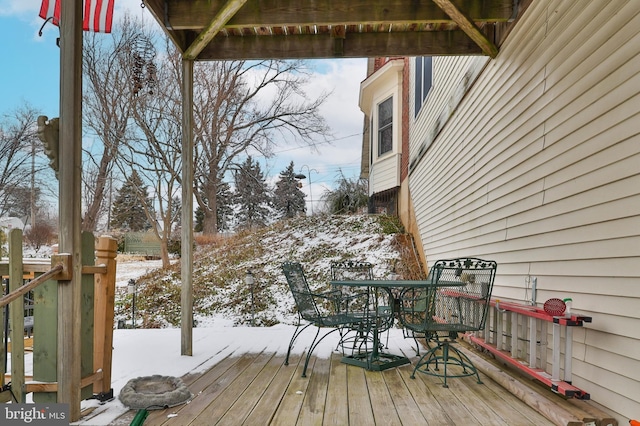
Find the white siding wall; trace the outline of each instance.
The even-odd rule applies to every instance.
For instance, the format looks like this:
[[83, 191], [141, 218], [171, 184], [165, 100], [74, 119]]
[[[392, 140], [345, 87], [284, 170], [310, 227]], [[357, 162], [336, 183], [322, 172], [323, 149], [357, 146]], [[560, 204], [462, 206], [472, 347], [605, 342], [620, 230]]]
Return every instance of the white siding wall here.
[[391, 152], [376, 160], [371, 167], [369, 182], [369, 189], [370, 195], [376, 193], [377, 193], [400, 186], [400, 154]]
[[[489, 59], [485, 57], [478, 56], [474, 57], [433, 57], [433, 83], [426, 100], [410, 128], [410, 137], [412, 141], [410, 145], [410, 160], [419, 159], [424, 154], [439, 132], [455, 111], [470, 85], [474, 82]], [[415, 91], [414, 87], [415, 79], [415, 61], [411, 61], [409, 97], [410, 101], [410, 117], [415, 117]]]
[[[499, 265], [494, 296], [522, 300], [526, 298], [526, 282], [530, 276], [538, 277], [538, 304], [551, 297], [572, 297], [574, 310], [593, 317], [593, 323], [574, 331], [573, 383], [591, 394], [592, 400], [617, 413], [621, 425], [640, 416], [640, 1], [610, 0], [534, 0], [495, 59], [485, 65], [476, 58], [439, 58], [435, 61], [434, 86], [410, 132], [410, 189], [427, 261], [469, 255], [496, 260]], [[454, 103], [456, 89], [470, 70], [478, 70], [479, 75], [465, 97]]]
[[[369, 177], [369, 195], [400, 186], [399, 160], [401, 151], [402, 123], [401, 107], [402, 97], [402, 81], [403, 59], [390, 61], [365, 80], [361, 85], [361, 92], [360, 107], [367, 117], [371, 117], [371, 125], [372, 145], [370, 149], [372, 160]], [[378, 105], [393, 96], [393, 147], [391, 151], [379, 156], [378, 151]]]

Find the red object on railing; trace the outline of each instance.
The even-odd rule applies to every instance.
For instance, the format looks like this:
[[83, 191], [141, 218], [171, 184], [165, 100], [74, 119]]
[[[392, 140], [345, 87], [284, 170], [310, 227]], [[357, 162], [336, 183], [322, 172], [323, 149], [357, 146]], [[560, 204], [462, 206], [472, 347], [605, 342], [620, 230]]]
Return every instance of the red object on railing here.
[[558, 298], [551, 298], [544, 302], [543, 308], [545, 312], [553, 316], [560, 316], [565, 313], [566, 305], [564, 301]]
[[470, 341], [482, 347], [490, 352], [499, 359], [535, 378], [549, 387], [552, 391], [570, 398], [574, 398], [584, 400], [590, 400], [590, 394], [564, 381], [553, 381], [545, 371], [541, 369], [528, 367], [518, 360], [512, 357], [508, 352], [497, 349], [495, 346], [488, 343], [474, 335], [468, 333], [467, 337]]
[[[560, 348], [555, 348], [557, 352], [557, 367], [558, 371], [551, 375], [542, 369], [527, 365], [519, 359], [514, 358], [511, 353], [501, 348], [498, 344], [492, 343], [474, 334], [467, 334], [467, 339], [492, 353], [496, 357], [542, 382], [550, 387], [553, 391], [566, 396], [586, 400], [590, 399], [589, 393], [572, 385], [570, 377], [570, 362], [566, 358], [571, 359], [570, 346], [565, 349], [565, 369], [568, 364], [568, 375], [569, 379], [566, 381], [558, 379], [560, 364], [559, 354]], [[557, 337], [559, 343], [559, 329], [555, 330], [555, 326], [575, 327], [584, 325], [583, 323], [592, 321], [591, 317], [578, 315], [562, 316], [554, 316], [540, 307], [491, 299], [489, 304], [501, 312], [510, 312], [552, 323], [554, 324], [554, 337]], [[570, 335], [571, 330], [567, 329], [566, 334]]]
[[499, 301], [492, 299], [490, 303], [492, 307], [498, 304], [498, 308], [518, 313], [527, 316], [567, 326], [582, 326], [584, 322], [591, 323], [593, 318], [587, 316], [573, 315], [568, 318], [564, 317], [552, 316], [543, 310], [545, 309], [534, 306], [520, 304], [511, 302]]

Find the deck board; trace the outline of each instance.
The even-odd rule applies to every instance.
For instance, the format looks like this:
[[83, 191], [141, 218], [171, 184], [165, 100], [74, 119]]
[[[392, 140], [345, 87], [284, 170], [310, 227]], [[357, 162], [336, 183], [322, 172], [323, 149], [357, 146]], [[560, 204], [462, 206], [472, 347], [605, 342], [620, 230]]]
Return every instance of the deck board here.
[[410, 376], [413, 369], [411, 365], [397, 370], [398, 376], [402, 381], [423, 415], [429, 425], [455, 425], [455, 423], [441, 404], [435, 394], [429, 388], [435, 386], [441, 386], [440, 382], [435, 379], [431, 378], [431, 383], [426, 384], [420, 379], [411, 379]]
[[[551, 425], [551, 422], [486, 376], [481, 374], [484, 384], [478, 384], [474, 377], [449, 379], [449, 388], [444, 388], [440, 378], [418, 373], [414, 379], [409, 378], [414, 367], [407, 365], [383, 371], [367, 371], [359, 367], [341, 363], [341, 354], [336, 352], [311, 357], [306, 378], [301, 377], [305, 355], [292, 354], [289, 366], [283, 365], [283, 354], [265, 352], [238, 354], [229, 356], [201, 374], [193, 374], [182, 377], [194, 395], [190, 403], [164, 410], [151, 411], [144, 426], [171, 425], [253, 425], [296, 426], [319, 425], [460, 425]], [[113, 425], [125, 425], [136, 412], [130, 411], [115, 421]], [[414, 354], [411, 359], [414, 364], [418, 359]]]
[[[331, 364], [330, 359], [316, 359], [313, 370], [310, 370], [309, 383], [304, 398], [299, 417], [296, 424], [301, 426], [318, 425], [322, 425], [324, 417], [326, 399], [329, 380], [330, 366]], [[300, 376], [302, 369], [296, 372]]]
[[[509, 426], [499, 414], [494, 410], [501, 405], [495, 403], [496, 399], [490, 388], [484, 387], [479, 399], [477, 392], [478, 383], [474, 376], [466, 378], [471, 380], [448, 380], [448, 385], [453, 392], [457, 395], [459, 400], [463, 403], [476, 420], [477, 424], [490, 424], [494, 426]], [[492, 402], [487, 404], [487, 399]]]
[[[376, 424], [370, 394], [368, 383], [365, 377], [365, 369], [355, 366], [349, 365], [347, 368], [346, 380], [347, 392], [348, 414], [349, 424], [356, 425], [369, 425]], [[334, 359], [338, 360], [339, 356]]]
[[[364, 371], [364, 375], [366, 379], [366, 383], [375, 421], [375, 424], [394, 425], [402, 425], [397, 409], [391, 396], [391, 392], [384, 378], [383, 374], [378, 374], [374, 371]], [[348, 386], [353, 386], [350, 382]]]
[[[241, 420], [236, 423], [231, 418], [229, 422], [220, 422], [224, 417], [240, 398], [255, 381], [258, 375], [273, 356], [274, 354], [261, 353], [243, 372], [242, 376], [238, 378], [228, 385], [222, 393], [211, 403], [206, 406], [199, 416], [207, 420], [211, 424], [242, 424]], [[247, 404], [246, 409], [252, 405]]]
[[[233, 385], [238, 378], [259, 358], [260, 354], [247, 354], [248, 356], [243, 356], [235, 363], [229, 366], [229, 368], [211, 382], [188, 403], [179, 407], [174, 407], [172, 411], [178, 415], [170, 419], [167, 418], [166, 413], [159, 423], [153, 423], [149, 417], [145, 422], [145, 425], [159, 425], [168, 424], [181, 426], [188, 425], [200, 416], [206, 415], [206, 409], [220, 396], [233, 390]], [[241, 380], [246, 381], [249, 376], [244, 376]]]
[[[401, 372], [397, 369], [392, 369], [384, 372], [382, 376], [387, 386], [389, 392], [389, 396], [393, 402], [393, 406], [402, 424], [407, 426], [418, 425], [431, 424], [422, 412], [423, 408], [427, 408], [427, 417], [434, 411], [429, 407], [425, 407], [421, 407], [413, 396], [402, 377]], [[442, 425], [447, 424], [448, 418], [442, 415], [442, 421], [433, 424], [438, 424]], [[440, 413], [440, 408], [438, 405], [437, 412]], [[403, 369], [407, 369], [406, 365]]]
[[[259, 406], [264, 410], [264, 406], [269, 400], [273, 400], [274, 393], [281, 391], [275, 386], [269, 391], [270, 384], [276, 376], [284, 361], [284, 357], [272, 356], [269, 360], [259, 372], [255, 378], [245, 390], [232, 405], [230, 409], [220, 419], [220, 424], [244, 424], [250, 413]], [[264, 420], [270, 421], [271, 415], [263, 411]], [[263, 404], [259, 404], [262, 400], [266, 400]]]
[[537, 425], [541, 421], [543, 422], [547, 420], [534, 410], [526, 405], [520, 404], [514, 404], [514, 396], [508, 393], [501, 387], [491, 380], [485, 380], [483, 377], [483, 382], [487, 385], [484, 387], [473, 386], [466, 382], [461, 383], [464, 387], [461, 391], [466, 392], [474, 399], [478, 400], [489, 397], [493, 401], [489, 406], [502, 420], [505, 424], [510, 425], [518, 424], [523, 426], [528, 425]]
[[331, 357], [329, 377], [325, 407], [325, 413], [330, 415], [325, 415], [323, 421], [323, 426], [333, 425], [337, 426], [341, 426], [349, 424], [349, 413], [347, 387], [347, 365], [340, 362], [341, 358], [338, 354]]
[[[437, 403], [441, 408], [442, 412], [446, 413], [454, 425], [466, 425], [479, 424], [477, 419], [467, 406], [470, 402], [466, 400], [466, 395], [457, 395], [451, 387], [447, 388], [443, 388], [443, 381], [439, 378], [419, 373], [415, 373], [415, 379], [410, 379], [411, 371], [407, 371], [407, 380], [414, 380], [418, 382], [420, 388], [426, 388], [432, 395], [435, 399]], [[460, 381], [465, 380], [471, 380], [475, 383], [474, 378], [464, 377], [465, 378], [451, 379]], [[491, 424], [489, 421], [483, 424]]]
[[[274, 417], [279, 405], [284, 402], [284, 396], [288, 389], [294, 378], [295, 368], [289, 368], [298, 363], [298, 359], [291, 360], [288, 366], [283, 365], [284, 361], [284, 356], [275, 356], [268, 365], [275, 369], [275, 374], [270, 383], [268, 383], [263, 393], [243, 423], [244, 425], [253, 426], [263, 426], [266, 421], [271, 421]], [[298, 412], [300, 406], [297, 407]]]

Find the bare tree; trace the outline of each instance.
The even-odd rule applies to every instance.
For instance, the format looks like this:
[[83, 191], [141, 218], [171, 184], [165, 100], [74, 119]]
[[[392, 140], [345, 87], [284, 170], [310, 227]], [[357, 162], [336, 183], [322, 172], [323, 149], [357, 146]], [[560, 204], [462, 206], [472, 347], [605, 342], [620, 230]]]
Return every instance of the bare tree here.
[[194, 97], [195, 195], [199, 206], [204, 213], [203, 234], [213, 234], [217, 232], [216, 214], [218, 186], [222, 178], [232, 169], [237, 168], [248, 152], [256, 152], [268, 157], [272, 155], [273, 147], [286, 140], [313, 146], [315, 138], [326, 138], [329, 134], [329, 128], [318, 110], [330, 94], [324, 93], [316, 99], [308, 100], [304, 88], [310, 75], [303, 61], [266, 60], [252, 62], [238, 61], [205, 62], [196, 64], [194, 78]]
[[106, 210], [105, 201], [115, 163], [119, 154], [120, 145], [129, 138], [128, 126], [132, 116], [133, 101], [137, 90], [135, 54], [139, 54], [138, 49], [148, 49], [151, 37], [144, 29], [140, 21], [126, 15], [121, 26], [108, 37], [102, 34], [85, 33], [83, 49], [83, 71], [84, 83], [83, 106], [83, 126], [93, 132], [97, 140], [89, 148], [84, 150], [85, 170], [92, 170], [83, 176], [90, 179], [85, 182], [85, 209], [82, 226], [83, 230], [94, 231]]
[[[135, 169], [145, 182], [152, 187], [151, 196], [153, 200], [153, 206], [147, 200], [139, 200], [143, 206], [152, 230], [161, 242], [161, 259], [165, 268], [169, 266], [169, 257], [168, 246], [175, 228], [179, 222], [180, 214], [180, 176], [182, 163], [181, 158], [181, 118], [180, 71], [177, 52], [169, 50], [169, 60], [165, 61], [156, 70], [157, 75], [155, 85], [139, 91], [133, 103], [133, 117], [137, 125], [138, 135], [130, 138], [122, 145], [119, 164], [123, 172], [128, 175]], [[168, 39], [164, 46], [169, 47]]]
[[[86, 193], [86, 210], [83, 220], [83, 229], [94, 231], [103, 212], [109, 179], [117, 162], [126, 175], [134, 164], [145, 181], [154, 187], [155, 211], [161, 223], [156, 227], [162, 240], [169, 240], [161, 235], [170, 233], [174, 224], [175, 200], [180, 181], [182, 135], [181, 130], [181, 58], [173, 45], [165, 40], [166, 51], [154, 61], [153, 38], [142, 29], [142, 25], [128, 17], [109, 44], [103, 38], [86, 36], [83, 65], [86, 84], [84, 100], [84, 125], [95, 133], [99, 142], [85, 152], [87, 169], [94, 169]], [[328, 94], [309, 100], [304, 90], [310, 74], [302, 61], [253, 61], [197, 62], [194, 79], [194, 183], [194, 193], [200, 209], [204, 212], [203, 232], [214, 235], [218, 229], [216, 216], [218, 187], [231, 169], [237, 168], [250, 151], [270, 157], [274, 146], [285, 140], [313, 146], [315, 139], [327, 139], [329, 129], [319, 111]], [[137, 126], [129, 126], [134, 119]], [[127, 154], [121, 161], [118, 157]]]
[[[0, 217], [9, 214], [24, 217], [36, 215], [39, 196], [42, 192], [41, 188], [46, 188], [45, 182], [50, 178], [52, 171], [48, 169], [42, 150], [42, 145], [37, 136], [37, 118], [40, 112], [28, 104], [24, 104], [4, 116], [0, 122]], [[40, 178], [43, 173], [47, 176]]]

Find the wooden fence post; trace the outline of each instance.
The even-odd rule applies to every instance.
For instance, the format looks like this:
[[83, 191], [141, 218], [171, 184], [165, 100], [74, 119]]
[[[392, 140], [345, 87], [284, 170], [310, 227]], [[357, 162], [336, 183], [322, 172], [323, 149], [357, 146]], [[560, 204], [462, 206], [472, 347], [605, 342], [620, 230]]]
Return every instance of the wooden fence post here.
[[96, 265], [106, 265], [106, 272], [102, 274], [96, 274], [94, 283], [95, 287], [94, 323], [95, 330], [94, 335], [94, 369], [102, 369], [102, 379], [94, 383], [93, 392], [106, 398], [112, 397], [113, 391], [111, 387], [112, 358], [114, 316], [116, 267], [117, 243], [115, 238], [108, 236], [103, 236], [98, 239], [96, 250]]
[[[24, 297], [20, 297], [9, 304], [9, 314], [11, 330], [10, 332], [11, 346], [11, 375], [12, 391], [18, 403], [25, 403], [24, 383], [25, 381], [24, 375], [25, 371], [24, 356]], [[23, 268], [22, 231], [19, 229], [12, 229], [9, 234], [9, 290], [12, 291], [23, 285]]]
[[[94, 349], [95, 331], [94, 327], [95, 319], [95, 278], [94, 273], [83, 273], [81, 281], [82, 294], [81, 342], [81, 379], [92, 376], [95, 371], [93, 353]], [[82, 234], [82, 247], [81, 251], [83, 270], [85, 266], [90, 267], [94, 266], [95, 262], [95, 238], [92, 232], [84, 231]], [[81, 400], [90, 398], [93, 394], [93, 385], [82, 386], [81, 393]]]
[[[57, 346], [58, 318], [58, 280], [52, 279], [34, 289], [34, 328], [33, 335], [34, 339], [33, 354], [33, 380], [45, 383], [57, 383], [57, 365], [58, 361]], [[33, 401], [37, 403], [57, 403], [57, 392], [33, 391]], [[54, 262], [52, 259], [52, 267]]]

